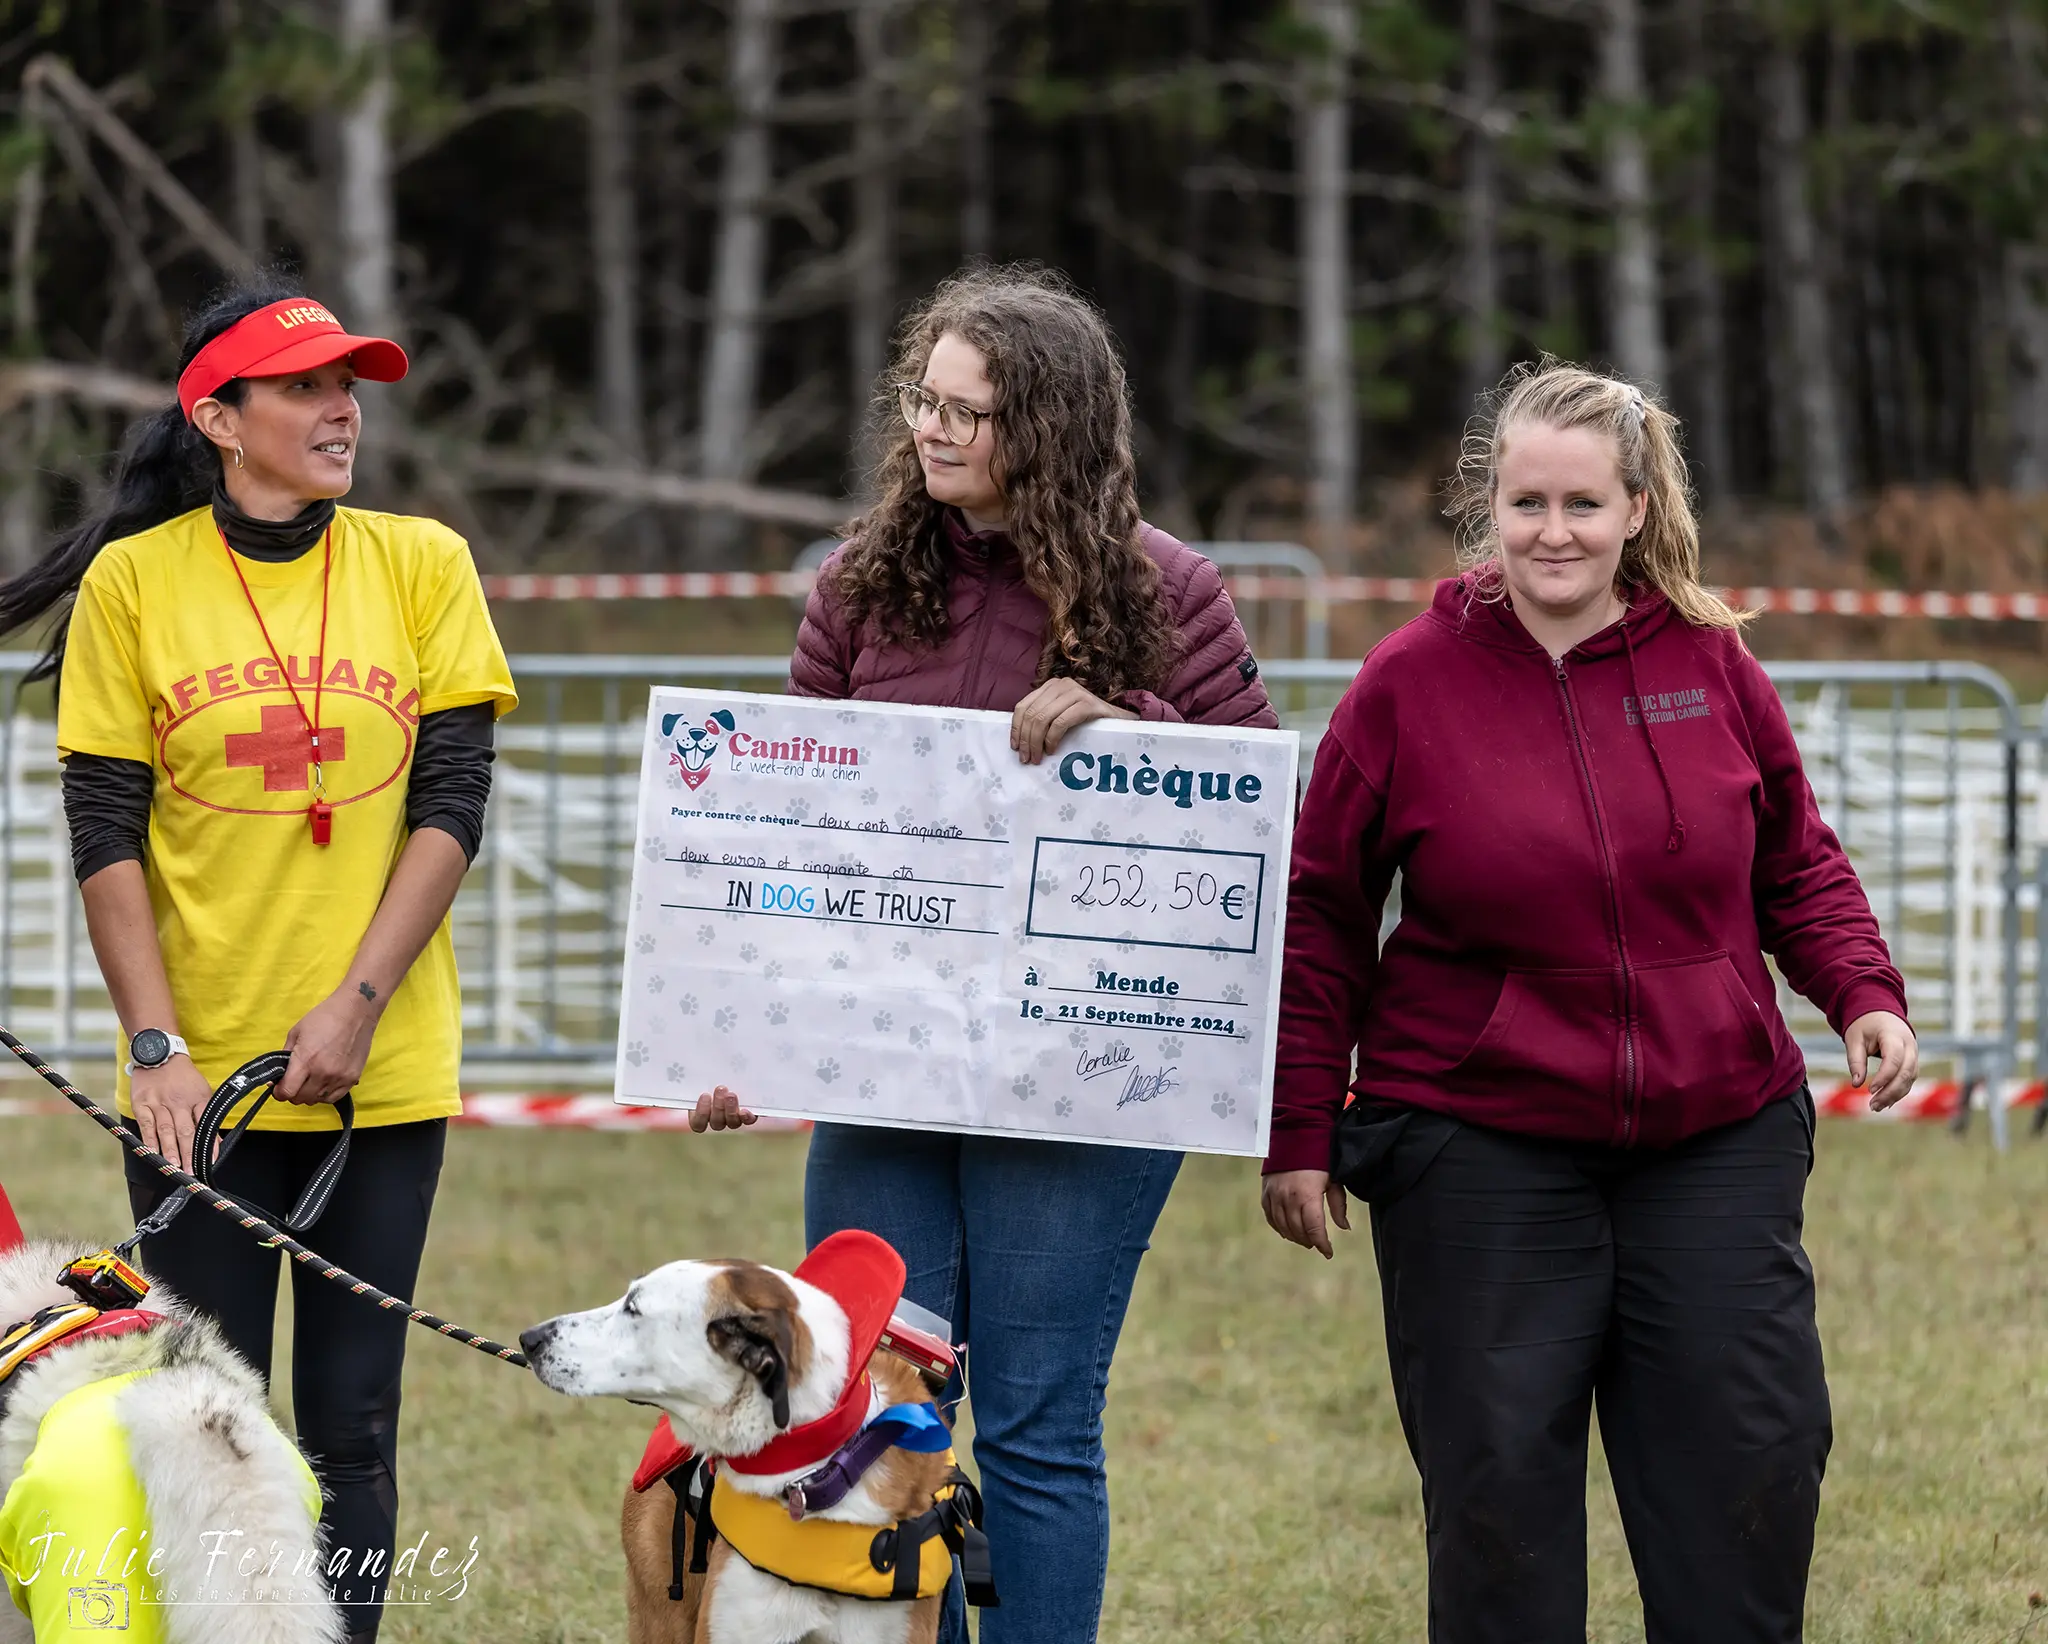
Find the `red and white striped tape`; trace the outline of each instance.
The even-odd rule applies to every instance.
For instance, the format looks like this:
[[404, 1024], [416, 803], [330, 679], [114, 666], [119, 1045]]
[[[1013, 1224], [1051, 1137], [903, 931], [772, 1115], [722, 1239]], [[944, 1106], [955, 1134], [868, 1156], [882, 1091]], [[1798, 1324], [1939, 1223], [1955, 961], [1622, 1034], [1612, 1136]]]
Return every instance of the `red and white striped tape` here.
[[[492, 575], [482, 578], [487, 597], [500, 602], [658, 600], [802, 597], [816, 581], [811, 571], [610, 574]], [[1912, 617], [2048, 621], [2048, 596], [2030, 593], [1946, 592], [1754, 587], [1719, 590], [1730, 603], [1762, 612], [1896, 618]], [[1438, 579], [1352, 576], [1309, 578], [1235, 574], [1225, 579], [1233, 597], [1240, 600], [1423, 604], [1431, 599]]]

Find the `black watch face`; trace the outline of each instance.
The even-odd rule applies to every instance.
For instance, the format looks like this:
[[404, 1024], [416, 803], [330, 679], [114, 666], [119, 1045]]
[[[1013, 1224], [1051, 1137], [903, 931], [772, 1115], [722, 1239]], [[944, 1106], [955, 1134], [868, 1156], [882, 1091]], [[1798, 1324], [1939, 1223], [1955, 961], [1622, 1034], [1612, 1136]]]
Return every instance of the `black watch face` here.
[[141, 1067], [154, 1068], [166, 1062], [171, 1052], [169, 1035], [162, 1030], [150, 1028], [142, 1030], [135, 1035], [131, 1043], [132, 1057], [136, 1064]]

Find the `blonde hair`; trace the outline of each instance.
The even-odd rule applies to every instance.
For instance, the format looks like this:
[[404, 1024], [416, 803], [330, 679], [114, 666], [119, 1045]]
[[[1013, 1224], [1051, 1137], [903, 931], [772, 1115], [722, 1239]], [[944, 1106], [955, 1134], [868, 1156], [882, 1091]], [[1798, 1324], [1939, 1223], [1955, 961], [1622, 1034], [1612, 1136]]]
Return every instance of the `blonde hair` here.
[[1500, 547], [1493, 514], [1499, 460], [1509, 433], [1530, 423], [1556, 429], [1595, 428], [1614, 439], [1620, 475], [1630, 496], [1648, 497], [1642, 527], [1624, 545], [1616, 581], [1622, 588], [1653, 588], [1663, 593], [1680, 616], [1699, 628], [1740, 629], [1755, 613], [1731, 608], [1701, 582], [1698, 530], [1686, 462], [1678, 441], [1678, 419], [1633, 383], [1548, 356], [1515, 367], [1481, 401], [1465, 432], [1446, 511], [1456, 523], [1459, 567], [1478, 570], [1479, 598], [1504, 598]]

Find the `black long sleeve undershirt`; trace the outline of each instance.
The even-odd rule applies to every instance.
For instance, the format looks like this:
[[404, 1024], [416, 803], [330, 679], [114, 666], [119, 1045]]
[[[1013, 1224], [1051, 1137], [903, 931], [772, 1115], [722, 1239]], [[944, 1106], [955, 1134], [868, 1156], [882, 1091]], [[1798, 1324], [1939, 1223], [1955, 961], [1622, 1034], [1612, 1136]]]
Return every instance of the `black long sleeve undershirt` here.
[[[494, 760], [494, 705], [484, 702], [423, 715], [418, 724], [406, 800], [407, 829], [435, 826], [455, 838], [472, 862], [480, 848]], [[74, 752], [63, 763], [60, 782], [75, 874], [79, 884], [117, 861], [144, 859], [155, 769], [144, 761]]]

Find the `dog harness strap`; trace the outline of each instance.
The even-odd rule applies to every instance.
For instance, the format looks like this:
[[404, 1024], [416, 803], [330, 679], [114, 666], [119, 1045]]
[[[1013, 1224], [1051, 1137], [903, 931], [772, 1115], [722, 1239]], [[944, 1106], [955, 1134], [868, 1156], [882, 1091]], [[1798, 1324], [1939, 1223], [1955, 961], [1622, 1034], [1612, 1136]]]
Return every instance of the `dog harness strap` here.
[[684, 1581], [689, 1559], [689, 1530], [686, 1524], [686, 1505], [690, 1475], [695, 1471], [693, 1467], [670, 1472], [666, 1479], [676, 1499], [671, 1539], [672, 1578], [667, 1597], [673, 1602], [680, 1602], [684, 1596]]
[[841, 1502], [877, 1460], [894, 1447], [933, 1455], [951, 1448], [951, 1435], [932, 1403], [895, 1405], [885, 1408], [819, 1470], [791, 1484], [783, 1494], [792, 1519], [801, 1520], [810, 1513], [825, 1511]]
[[[709, 1461], [692, 1456], [664, 1476], [677, 1500], [671, 1538], [672, 1578], [668, 1598], [679, 1603], [684, 1595], [685, 1574], [705, 1574], [708, 1567], [708, 1554], [715, 1532], [708, 1505], [713, 1467]], [[686, 1531], [684, 1514], [688, 1513], [692, 1526]]]

